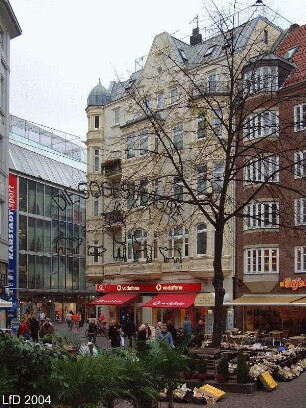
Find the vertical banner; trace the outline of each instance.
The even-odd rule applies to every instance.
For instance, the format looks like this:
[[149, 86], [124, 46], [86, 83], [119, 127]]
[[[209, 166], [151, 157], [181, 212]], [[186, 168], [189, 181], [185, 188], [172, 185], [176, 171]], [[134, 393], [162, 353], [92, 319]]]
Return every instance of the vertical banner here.
[[8, 273], [8, 279], [9, 295], [13, 304], [13, 308], [7, 310], [7, 314], [8, 324], [10, 325], [11, 320], [17, 317], [18, 300], [17, 297], [17, 230], [17, 201], [18, 197], [17, 192], [17, 180], [18, 182], [17, 175], [9, 174], [9, 180], [8, 203], [8, 230], [9, 252]]

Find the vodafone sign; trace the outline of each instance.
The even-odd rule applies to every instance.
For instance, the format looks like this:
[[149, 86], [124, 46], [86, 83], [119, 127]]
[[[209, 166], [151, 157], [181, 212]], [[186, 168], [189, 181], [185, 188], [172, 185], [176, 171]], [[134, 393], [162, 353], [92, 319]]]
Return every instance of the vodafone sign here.
[[96, 287], [96, 292], [113, 292], [130, 293], [128, 292], [137, 293], [176, 293], [201, 292], [201, 283], [167, 283], [145, 284], [137, 284], [124, 283], [116, 285], [110, 284], [111, 285], [97, 284]]

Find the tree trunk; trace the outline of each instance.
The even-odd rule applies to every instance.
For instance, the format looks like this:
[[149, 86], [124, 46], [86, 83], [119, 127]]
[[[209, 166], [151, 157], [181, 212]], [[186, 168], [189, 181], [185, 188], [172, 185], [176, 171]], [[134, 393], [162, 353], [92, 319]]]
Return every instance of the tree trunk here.
[[224, 280], [222, 268], [222, 260], [223, 242], [224, 226], [217, 224], [215, 232], [214, 259], [214, 273], [213, 284], [215, 291], [215, 300], [214, 317], [213, 332], [212, 343], [212, 347], [220, 347], [223, 331], [225, 330], [225, 326], [223, 310], [223, 303], [225, 291], [223, 285]]

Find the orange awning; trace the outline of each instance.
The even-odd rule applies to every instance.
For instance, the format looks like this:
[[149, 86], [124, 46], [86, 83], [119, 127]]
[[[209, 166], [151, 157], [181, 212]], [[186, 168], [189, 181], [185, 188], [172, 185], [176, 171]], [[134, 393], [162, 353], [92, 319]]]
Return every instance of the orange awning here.
[[162, 308], [187, 308], [193, 305], [197, 294], [185, 294], [179, 293], [181, 294], [160, 294], [155, 297], [143, 305], [142, 304], [143, 307]]
[[129, 294], [115, 293], [113, 294], [109, 293], [96, 299], [89, 303], [92, 305], [116, 305], [120, 306], [123, 305], [138, 296], [138, 294], [132, 293], [134, 294]]

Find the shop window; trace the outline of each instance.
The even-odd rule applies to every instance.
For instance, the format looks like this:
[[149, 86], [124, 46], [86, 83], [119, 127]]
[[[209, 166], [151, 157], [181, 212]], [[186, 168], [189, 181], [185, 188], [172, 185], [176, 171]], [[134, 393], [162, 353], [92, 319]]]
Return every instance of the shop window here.
[[248, 249], [244, 251], [245, 259], [245, 264], [244, 273], [249, 274], [275, 273], [279, 273], [279, 252], [278, 248], [261, 248], [257, 249]]

